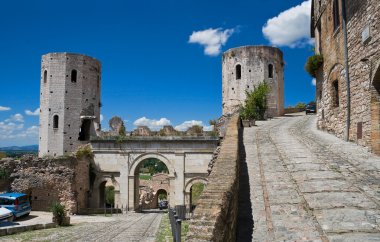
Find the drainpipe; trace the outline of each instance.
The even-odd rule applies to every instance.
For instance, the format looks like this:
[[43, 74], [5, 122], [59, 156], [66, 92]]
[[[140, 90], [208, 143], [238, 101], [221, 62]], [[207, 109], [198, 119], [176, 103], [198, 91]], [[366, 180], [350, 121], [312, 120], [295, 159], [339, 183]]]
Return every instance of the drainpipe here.
[[347, 30], [347, 26], [346, 19], [347, 21], [346, 14], [346, 0], [342, 0], [342, 15], [343, 21], [342, 26], [343, 24], [344, 41], [345, 57], [345, 68], [346, 76], [347, 96], [347, 112], [346, 121], [345, 140], [349, 142], [350, 122], [350, 110], [351, 106], [350, 87], [349, 64], [348, 59], [348, 43]]

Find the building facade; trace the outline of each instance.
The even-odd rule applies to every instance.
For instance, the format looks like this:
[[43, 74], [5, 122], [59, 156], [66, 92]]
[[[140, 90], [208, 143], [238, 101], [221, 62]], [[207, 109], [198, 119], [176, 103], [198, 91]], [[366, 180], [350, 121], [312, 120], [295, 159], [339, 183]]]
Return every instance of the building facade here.
[[46, 155], [53, 156], [59, 156], [71, 153], [76, 150], [79, 145], [88, 143], [92, 135], [96, 134], [96, 130], [100, 128], [100, 91], [101, 69], [101, 63], [96, 59], [83, 55], [67, 53], [50, 53], [42, 56], [40, 90], [40, 123], [39, 146], [39, 157]]
[[[380, 38], [380, 2], [376, 0], [313, 0], [311, 18], [311, 34], [315, 39], [315, 53], [323, 56], [323, 63], [317, 72], [316, 81], [316, 96], [318, 112], [318, 128], [334, 133], [337, 137], [346, 139], [367, 147], [375, 153], [380, 155], [380, 68], [380, 48], [379, 44]], [[345, 42], [345, 33], [347, 33], [347, 46]], [[346, 32], [343, 26], [346, 21]], [[348, 64], [346, 67], [346, 59]]]
[[229, 114], [235, 112], [244, 102], [246, 98], [246, 91], [253, 91], [258, 84], [264, 81], [268, 83], [271, 89], [268, 99], [268, 116], [279, 116], [283, 114], [284, 110], [284, 81], [283, 68], [284, 64], [282, 51], [277, 48], [266, 46], [245, 46], [231, 49], [225, 52], [222, 57], [222, 79], [223, 115]]

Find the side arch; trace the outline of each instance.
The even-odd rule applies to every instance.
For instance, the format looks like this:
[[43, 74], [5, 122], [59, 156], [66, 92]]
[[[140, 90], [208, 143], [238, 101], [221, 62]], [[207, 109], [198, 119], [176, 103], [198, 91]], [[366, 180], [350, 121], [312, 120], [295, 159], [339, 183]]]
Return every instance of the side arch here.
[[205, 184], [203, 185], [207, 185], [208, 183], [208, 182], [207, 178], [201, 177], [197, 177], [193, 178], [186, 183], [185, 187], [185, 191], [186, 193], [190, 193], [190, 190], [193, 184], [194, 185], [196, 183], [200, 183], [198, 182]]

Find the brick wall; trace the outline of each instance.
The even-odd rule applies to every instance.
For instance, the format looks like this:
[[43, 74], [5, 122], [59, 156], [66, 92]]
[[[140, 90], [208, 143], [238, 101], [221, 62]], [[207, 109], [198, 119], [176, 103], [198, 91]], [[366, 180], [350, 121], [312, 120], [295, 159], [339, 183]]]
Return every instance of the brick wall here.
[[238, 210], [238, 198], [239, 182], [238, 178], [239, 172], [239, 140], [241, 132], [240, 127], [240, 120], [238, 115], [234, 115], [228, 125], [224, 141], [221, 148], [220, 153], [209, 177], [209, 182], [206, 188], [203, 192], [194, 213], [193, 219], [190, 222], [188, 235], [186, 241], [236, 241], [236, 226]]

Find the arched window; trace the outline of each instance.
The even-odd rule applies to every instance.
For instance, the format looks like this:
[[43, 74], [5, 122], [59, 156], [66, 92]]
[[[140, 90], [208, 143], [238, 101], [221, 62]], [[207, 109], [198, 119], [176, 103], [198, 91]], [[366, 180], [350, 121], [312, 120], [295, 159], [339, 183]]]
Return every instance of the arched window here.
[[236, 65], [236, 80], [237, 80], [241, 79], [241, 65]]
[[54, 115], [53, 118], [53, 127], [54, 129], [58, 129], [59, 120], [59, 116], [58, 115]]
[[273, 66], [274, 65], [270, 64], [268, 66], [268, 78], [273, 78]]
[[333, 107], [339, 107], [339, 89], [338, 80], [334, 80], [336, 81], [333, 81], [332, 86], [332, 93]]
[[75, 69], [71, 71], [71, 82], [76, 83], [77, 81], [77, 72]]
[[333, 16], [334, 30], [335, 30], [340, 26], [340, 22], [339, 5], [339, 0], [334, 0], [333, 5]]
[[47, 70], [45, 70], [43, 76], [43, 80], [45, 84], [47, 81]]

